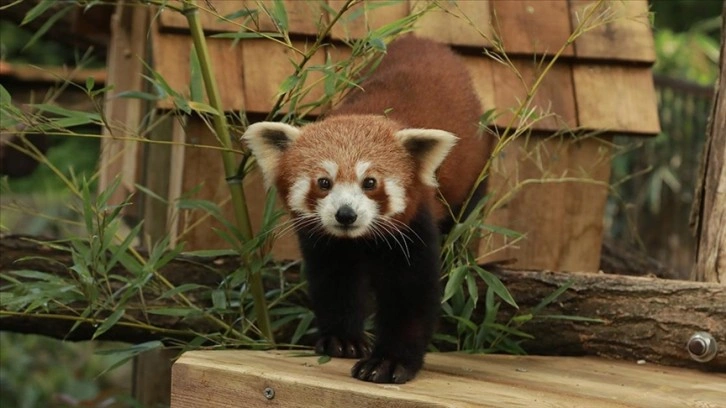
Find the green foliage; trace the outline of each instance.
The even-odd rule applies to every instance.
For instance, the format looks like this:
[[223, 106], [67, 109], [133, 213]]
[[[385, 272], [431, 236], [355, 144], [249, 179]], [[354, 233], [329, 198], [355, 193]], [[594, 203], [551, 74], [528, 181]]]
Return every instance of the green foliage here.
[[[79, 402], [88, 406], [121, 406], [115, 402], [128, 399], [122, 396], [128, 394], [130, 383], [121, 379], [128, 376], [128, 368], [99, 376], [100, 372], [117, 361], [116, 356], [102, 356], [93, 352], [113, 345], [96, 343], [67, 343], [60, 347], [61, 341], [38, 336], [24, 335], [2, 332], [0, 336], [0, 406], [7, 407], [28, 408], [54, 406], [72, 406]], [[116, 386], [120, 383], [126, 385], [122, 387]]]
[[692, 26], [688, 31], [680, 32], [673, 31], [665, 28], [655, 31], [655, 45], [657, 57], [654, 72], [671, 77], [687, 80], [703, 85], [712, 85], [717, 77], [719, 66], [720, 40], [714, 38], [713, 33], [718, 34], [720, 26], [720, 17], [713, 17]]

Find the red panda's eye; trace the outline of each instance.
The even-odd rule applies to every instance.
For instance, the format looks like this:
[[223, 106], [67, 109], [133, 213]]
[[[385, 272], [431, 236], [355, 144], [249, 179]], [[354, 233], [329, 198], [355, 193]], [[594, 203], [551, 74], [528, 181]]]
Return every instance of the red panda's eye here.
[[331, 180], [327, 178], [319, 178], [317, 181], [318, 186], [323, 190], [328, 190], [331, 188], [332, 184]]
[[376, 179], [374, 178], [368, 177], [363, 180], [362, 186], [364, 190], [372, 190], [376, 187], [377, 183]]

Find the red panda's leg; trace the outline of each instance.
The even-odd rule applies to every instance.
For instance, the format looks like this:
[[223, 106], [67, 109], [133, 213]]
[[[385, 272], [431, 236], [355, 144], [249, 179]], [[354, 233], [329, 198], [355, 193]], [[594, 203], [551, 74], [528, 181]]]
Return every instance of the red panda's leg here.
[[370, 357], [361, 360], [352, 368], [352, 375], [360, 380], [382, 383], [404, 383], [413, 378], [422, 367], [426, 348], [434, 332], [440, 312], [440, 288], [439, 281], [440, 271], [438, 230], [426, 212], [420, 214], [411, 226], [419, 238], [409, 243], [410, 257], [406, 257], [400, 250], [382, 258], [372, 276], [372, 284], [376, 294], [377, 303], [376, 322], [376, 341]]
[[347, 251], [338, 249], [329, 243], [315, 248], [306, 248], [306, 242], [303, 241], [304, 269], [308, 282], [308, 292], [317, 321], [320, 336], [316, 346], [316, 353], [328, 355], [332, 357], [359, 358], [370, 355], [370, 346], [364, 335], [366, 284], [358, 268], [351, 264], [351, 259], [342, 255]]

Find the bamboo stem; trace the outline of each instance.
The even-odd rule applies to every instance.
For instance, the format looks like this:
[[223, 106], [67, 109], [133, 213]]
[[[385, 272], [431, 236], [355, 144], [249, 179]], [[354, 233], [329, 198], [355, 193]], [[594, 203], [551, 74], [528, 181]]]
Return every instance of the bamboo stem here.
[[[195, 0], [184, 0], [183, 13], [187, 19], [191, 35], [199, 60], [201, 72], [210, 105], [217, 111], [212, 117], [217, 137], [223, 147], [222, 156], [225, 172], [225, 176], [228, 181], [236, 222], [245, 241], [251, 240], [253, 235], [243, 188], [240, 180], [236, 179], [237, 165], [232, 149], [231, 139], [218, 88], [213, 75], [212, 65], [203, 31], [198, 14], [198, 7]], [[249, 274], [250, 288], [254, 301], [258, 327], [261, 333], [269, 342], [274, 343], [262, 280], [260, 272], [253, 272]], [[241, 254], [246, 258], [248, 254]]]

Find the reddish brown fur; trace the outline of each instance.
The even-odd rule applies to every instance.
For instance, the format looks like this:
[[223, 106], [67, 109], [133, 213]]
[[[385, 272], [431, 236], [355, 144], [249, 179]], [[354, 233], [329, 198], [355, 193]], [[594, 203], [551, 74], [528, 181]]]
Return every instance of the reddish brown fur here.
[[[341, 116], [355, 114], [371, 114], [384, 115], [400, 123], [402, 127], [439, 129], [451, 132], [460, 138], [437, 172], [440, 191], [449, 204], [453, 207], [461, 204], [466, 198], [489, 155], [491, 147], [491, 138], [481, 136], [478, 131], [478, 123], [482, 110], [467, 70], [460, 59], [445, 45], [411, 36], [401, 38], [390, 44], [386, 55], [371, 77], [360, 85], [364, 90], [356, 90], [346, 97], [341, 105], [331, 112], [324, 123]], [[436, 204], [433, 208], [436, 218], [440, 219], [447, 214], [444, 205]], [[410, 193], [421, 192], [419, 188], [414, 188]], [[379, 142], [371, 140], [366, 146]]]

